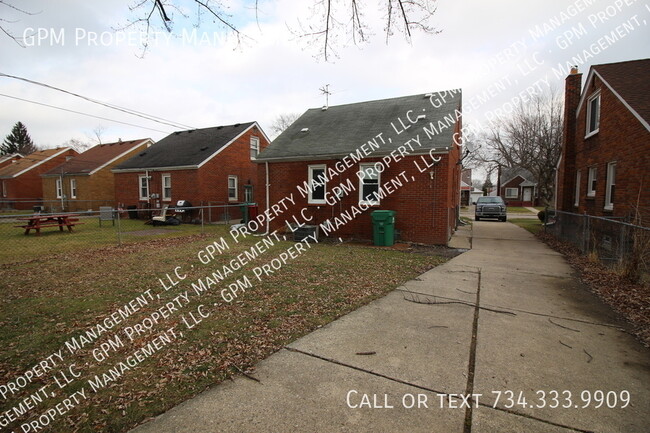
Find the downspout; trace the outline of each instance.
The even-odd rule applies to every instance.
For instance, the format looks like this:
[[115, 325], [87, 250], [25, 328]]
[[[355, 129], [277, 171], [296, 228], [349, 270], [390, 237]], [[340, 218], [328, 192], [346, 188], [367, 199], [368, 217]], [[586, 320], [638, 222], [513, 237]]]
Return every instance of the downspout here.
[[[269, 189], [270, 185], [269, 176], [269, 165], [268, 161], [265, 161], [265, 174], [266, 180], [265, 187], [266, 209], [266, 214], [268, 215], [270, 200], [270, 193]], [[269, 234], [270, 226], [270, 221], [267, 217], [266, 220], [266, 230], [264, 234], [263, 235], [265, 236]]]

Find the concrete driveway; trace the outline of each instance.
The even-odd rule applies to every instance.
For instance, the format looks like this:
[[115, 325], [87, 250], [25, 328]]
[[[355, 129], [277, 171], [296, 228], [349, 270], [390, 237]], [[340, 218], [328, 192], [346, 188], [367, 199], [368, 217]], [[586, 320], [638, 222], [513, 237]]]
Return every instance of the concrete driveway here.
[[474, 223], [471, 250], [405, 284], [388, 295], [300, 339], [259, 364], [254, 374], [259, 383], [243, 377], [218, 385], [134, 430], [138, 433], [157, 432], [370, 432], [647, 432], [650, 419], [650, 351], [634, 340], [613, 312], [582, 287], [563, 258], [527, 232], [511, 224], [487, 221]]

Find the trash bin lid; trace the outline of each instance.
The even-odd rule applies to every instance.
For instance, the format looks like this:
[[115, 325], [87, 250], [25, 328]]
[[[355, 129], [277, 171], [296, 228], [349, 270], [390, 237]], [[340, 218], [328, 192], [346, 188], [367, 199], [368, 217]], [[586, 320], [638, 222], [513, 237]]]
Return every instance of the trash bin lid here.
[[390, 210], [376, 210], [371, 213], [371, 214], [373, 221], [381, 221], [389, 219], [390, 217], [394, 217], [396, 211]]

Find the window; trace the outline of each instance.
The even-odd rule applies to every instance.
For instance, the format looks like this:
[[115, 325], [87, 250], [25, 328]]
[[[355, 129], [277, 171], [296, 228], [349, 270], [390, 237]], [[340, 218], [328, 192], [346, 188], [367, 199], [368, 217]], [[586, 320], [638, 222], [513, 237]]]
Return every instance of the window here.
[[587, 106], [586, 135], [587, 137], [597, 133], [599, 129], [600, 105], [600, 93], [598, 93], [593, 96], [589, 98]]
[[595, 167], [590, 167], [589, 170], [588, 175], [587, 196], [589, 197], [593, 197], [596, 195], [597, 173], [597, 168]]
[[139, 190], [140, 200], [149, 200], [149, 181], [147, 176], [142, 175], [140, 176], [139, 177]]
[[231, 175], [229, 176], [228, 177], [228, 197], [229, 201], [237, 201], [238, 197], [238, 180], [237, 176]]
[[519, 192], [518, 188], [506, 188], [505, 194], [506, 198], [518, 198], [519, 196]]
[[162, 199], [165, 201], [171, 201], [171, 197], [172, 193], [171, 188], [171, 174], [163, 174], [162, 177]]
[[70, 179], [70, 194], [72, 199], [76, 199], [77, 197], [77, 190], [76, 179]]
[[375, 205], [379, 205], [379, 199], [377, 195], [379, 192], [380, 176], [379, 172], [375, 169], [373, 164], [360, 164], [359, 178], [360, 180], [360, 195], [359, 202], [360, 204]]
[[2, 195], [3, 197], [7, 197], [7, 186], [5, 181], [3, 179], [2, 184]]
[[56, 181], [56, 198], [62, 198], [63, 196], [62, 180], [61, 178], [57, 178]]
[[251, 185], [244, 185], [245, 198], [244, 196], [244, 198], [246, 203], [252, 203], [254, 202], [253, 191], [253, 186]]
[[581, 172], [577, 170], [576, 177], [575, 193], [574, 200], [574, 206], [577, 207], [579, 206], [580, 189], [581, 177]]
[[616, 162], [612, 162], [607, 165], [606, 193], [605, 200], [605, 210], [613, 210], [613, 208], [615, 197], [615, 184], [616, 166]]
[[250, 159], [254, 159], [258, 156], [259, 152], [259, 138], [254, 136], [251, 136], [250, 141]]
[[326, 165], [310, 165], [308, 168], [308, 181], [309, 187], [308, 204], [325, 204], [326, 186], [327, 181], [326, 180], [325, 173]]

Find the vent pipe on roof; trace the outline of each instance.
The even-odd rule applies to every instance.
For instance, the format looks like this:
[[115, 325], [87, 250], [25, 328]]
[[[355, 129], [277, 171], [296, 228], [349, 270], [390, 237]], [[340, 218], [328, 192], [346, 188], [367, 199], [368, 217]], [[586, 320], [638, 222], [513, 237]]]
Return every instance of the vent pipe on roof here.
[[309, 130], [309, 128], [305, 127], [307, 128], [303, 128], [302, 127], [301, 132], [308, 132]]
[[328, 106], [323, 106], [321, 110], [324, 111], [326, 111], [328, 108]]

